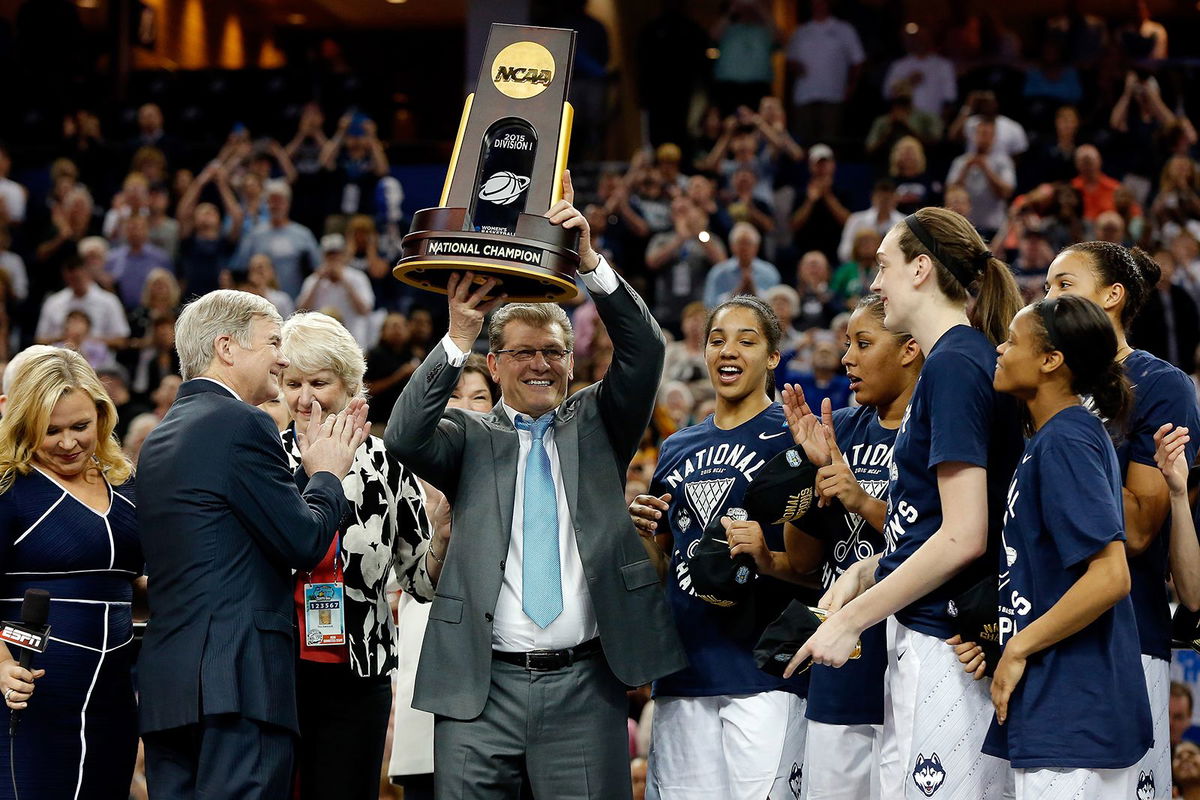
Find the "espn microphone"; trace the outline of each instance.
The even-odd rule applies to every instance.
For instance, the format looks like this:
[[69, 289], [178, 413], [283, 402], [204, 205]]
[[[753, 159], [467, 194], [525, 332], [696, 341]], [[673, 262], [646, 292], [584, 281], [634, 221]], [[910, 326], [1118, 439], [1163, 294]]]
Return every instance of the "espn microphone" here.
[[[44, 629], [48, 618], [50, 597], [49, 593], [42, 589], [31, 588], [26, 590], [21, 609], [21, 618], [22, 626], [35, 631], [40, 631]], [[20, 653], [18, 659], [19, 666], [24, 669], [31, 670], [35, 649], [28, 647], [20, 647]], [[10, 715], [10, 736], [14, 735], [20, 716], [20, 710], [13, 709]], [[43, 639], [42, 646], [43, 651], [46, 644]]]

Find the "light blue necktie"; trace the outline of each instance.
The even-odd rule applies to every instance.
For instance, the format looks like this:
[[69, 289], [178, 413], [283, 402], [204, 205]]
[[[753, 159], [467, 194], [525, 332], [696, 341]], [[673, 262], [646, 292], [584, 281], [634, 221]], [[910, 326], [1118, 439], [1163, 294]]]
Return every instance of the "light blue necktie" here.
[[552, 476], [550, 461], [543, 442], [543, 436], [553, 423], [553, 411], [535, 420], [525, 415], [517, 415], [515, 424], [519, 429], [532, 432], [532, 444], [524, 469], [522, 582], [523, 586], [523, 611], [543, 630], [561, 614], [563, 607], [559, 553], [559, 540], [556, 492]]

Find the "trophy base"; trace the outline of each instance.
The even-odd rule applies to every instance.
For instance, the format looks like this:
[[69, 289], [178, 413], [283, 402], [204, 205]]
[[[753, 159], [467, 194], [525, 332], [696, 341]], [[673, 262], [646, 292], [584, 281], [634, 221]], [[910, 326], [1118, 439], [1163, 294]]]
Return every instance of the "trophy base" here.
[[529, 302], [559, 302], [572, 299], [579, 294], [573, 278], [579, 262], [576, 232], [552, 225], [543, 216], [521, 213], [515, 235], [486, 233], [462, 229], [467, 209], [434, 208], [421, 210], [414, 215], [413, 230], [402, 240], [402, 257], [393, 269], [393, 276], [409, 285], [445, 295], [451, 273], [473, 272], [475, 284], [481, 284], [490, 276], [501, 282], [487, 297], [505, 294], [510, 301]]

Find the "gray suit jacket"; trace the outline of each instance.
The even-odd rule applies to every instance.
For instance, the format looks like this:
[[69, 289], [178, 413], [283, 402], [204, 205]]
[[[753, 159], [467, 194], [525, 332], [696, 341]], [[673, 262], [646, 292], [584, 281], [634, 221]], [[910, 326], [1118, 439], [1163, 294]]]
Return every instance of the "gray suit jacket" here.
[[[483, 712], [491, 680], [492, 618], [502, 583], [512, 524], [519, 443], [511, 422], [499, 403], [488, 415], [444, 407], [462, 372], [450, 366], [444, 348], [439, 344], [416, 371], [393, 410], [384, 438], [387, 446], [401, 462], [445, 492], [453, 504], [453, 533], [430, 613], [414, 693], [413, 707], [456, 719], [469, 720]], [[683, 668], [687, 663], [654, 568], [629, 517], [624, 498], [625, 472], [652, 413], [665, 350], [661, 332], [641, 299], [623, 279], [615, 292], [593, 298], [614, 344], [614, 360], [605, 379], [570, 396], [556, 411], [555, 439], [574, 530], [606, 659], [617, 679], [633, 687]]]

